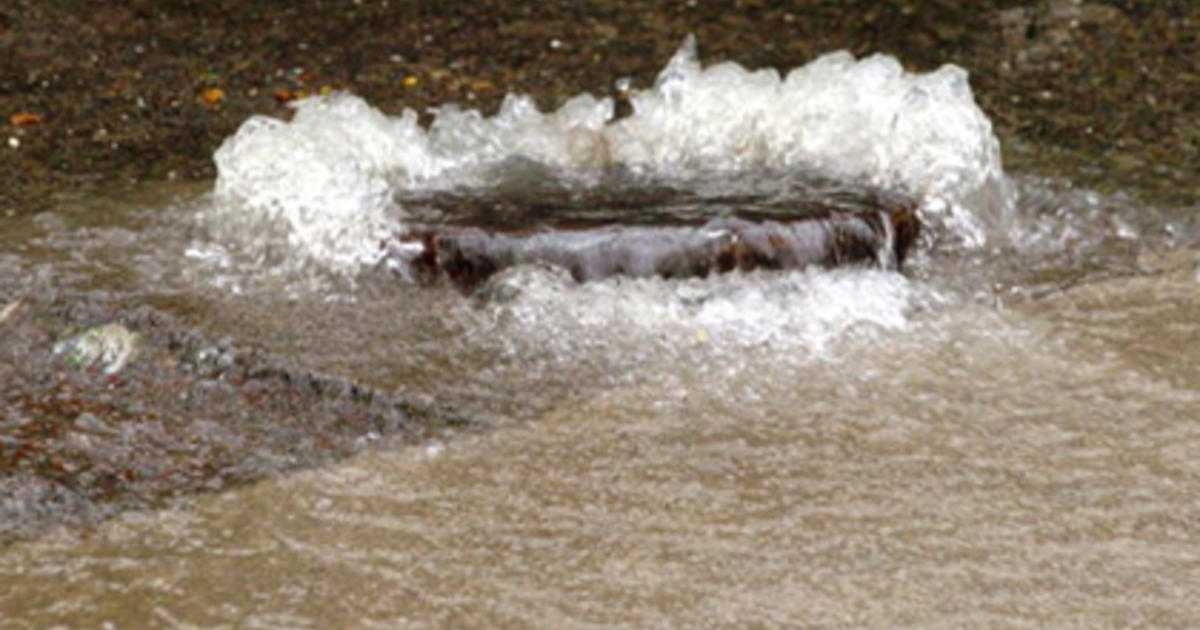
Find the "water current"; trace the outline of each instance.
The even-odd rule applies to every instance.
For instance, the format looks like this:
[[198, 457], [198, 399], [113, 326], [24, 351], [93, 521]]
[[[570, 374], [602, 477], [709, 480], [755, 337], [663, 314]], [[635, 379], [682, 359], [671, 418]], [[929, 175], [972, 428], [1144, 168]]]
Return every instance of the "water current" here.
[[[1194, 208], [1161, 208], [1139, 201], [1137, 188], [1107, 196], [1033, 173], [1003, 173], [999, 147], [958, 68], [910, 76], [891, 58], [826, 57], [785, 76], [726, 64], [702, 70], [685, 45], [654, 86], [633, 97], [634, 116], [612, 121], [612, 102], [582, 96], [549, 115], [514, 97], [495, 118], [447, 106], [427, 132], [411, 114], [391, 119], [347, 95], [302, 103], [294, 122], [251, 120], [215, 156], [222, 173], [214, 187], [170, 184], [60, 199], [46, 213], [0, 220], [0, 288], [4, 302], [37, 291], [118, 296], [124, 303], [166, 305], [207, 330], [375, 388], [448, 401], [490, 429], [389, 449], [148, 512], [127, 513], [86, 532], [64, 528], [0, 549], [0, 628], [195, 628], [988, 627], [1071, 628], [1200, 626], [1200, 289]], [[410, 219], [423, 198], [446, 191], [502, 200], [539, 186], [576, 200], [628, 198], [716, 207], [785, 202], [802, 169], [918, 194], [929, 229], [904, 272], [858, 269], [758, 272], [688, 280], [615, 278], [581, 285], [551, 269], [520, 266], [492, 280], [483, 296], [407, 283], [381, 264], [379, 242]]]

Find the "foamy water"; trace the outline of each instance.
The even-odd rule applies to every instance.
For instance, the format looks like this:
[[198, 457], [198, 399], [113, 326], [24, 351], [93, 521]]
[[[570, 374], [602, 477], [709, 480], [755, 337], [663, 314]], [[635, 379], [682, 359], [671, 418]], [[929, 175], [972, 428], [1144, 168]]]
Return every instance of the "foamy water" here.
[[[287, 367], [344, 377], [402, 398], [436, 401], [495, 430], [407, 448], [391, 448], [104, 524], [94, 532], [60, 531], [3, 549], [0, 561], [0, 627], [448, 627], [1010, 627], [1015, 628], [1196, 627], [1200, 469], [1199, 261], [1194, 250], [1156, 251], [1188, 234], [1195, 212], [1175, 221], [1131, 195], [1105, 195], [1027, 173], [1007, 180], [988, 121], [975, 105], [960, 68], [910, 75], [889, 57], [826, 56], [785, 75], [724, 64], [704, 69], [686, 44], [651, 88], [633, 95], [634, 115], [614, 121], [611, 101], [581, 95], [550, 114], [513, 95], [493, 117], [446, 105], [426, 130], [411, 111], [391, 119], [351, 94], [302, 101], [291, 122], [256, 117], [221, 147], [216, 192], [204, 198], [160, 184], [139, 202], [124, 194], [63, 204], [34, 218], [0, 219], [0, 307], [23, 318], [21, 296], [47, 294], [113, 304], [113, 312], [160, 309], [208, 337], [278, 357]], [[617, 278], [579, 285], [560, 270], [524, 265], [498, 274], [473, 295], [406, 284], [371, 266], [422, 192], [453, 189], [469, 194], [528, 185], [621, 192], [665, 182], [699, 197], [787, 197], [789, 178], [810, 169], [919, 195], [931, 237], [905, 273], [866, 269], [742, 273], [682, 281]], [[197, 426], [222, 423], [200, 402], [193, 408]], [[27, 514], [56, 507], [30, 500]], [[258, 418], [251, 397], [239, 411]]]
[[618, 278], [583, 284], [574, 283], [567, 274], [538, 267], [520, 267], [496, 277], [483, 291], [491, 298], [483, 301], [487, 334], [504, 338], [518, 355], [535, 349], [571, 356], [586, 355], [595, 339], [620, 340], [618, 352], [633, 356], [643, 354], [673, 355], [683, 348], [715, 360], [756, 346], [790, 354], [795, 361], [827, 357], [829, 345], [853, 329], [892, 334], [908, 330], [910, 314], [937, 306], [953, 298], [896, 273], [870, 270], [849, 270], [740, 274], [702, 280], [677, 281]]
[[924, 216], [943, 241], [974, 246], [1004, 238], [1011, 226], [1014, 196], [1002, 170], [999, 147], [988, 119], [974, 102], [965, 71], [951, 64], [926, 74], [906, 72], [895, 58], [879, 54], [858, 60], [844, 52], [828, 54], [784, 74], [774, 69], [749, 70], [733, 62], [703, 68], [690, 37], [663, 69], [652, 87], [631, 95], [633, 115], [615, 121], [613, 100], [581, 93], [553, 112], [540, 112], [529, 96], [509, 95], [494, 116], [448, 104], [439, 108], [429, 129], [419, 126], [414, 110], [389, 118], [355, 95], [341, 94], [301, 100], [290, 122], [259, 116], [249, 120], [215, 153], [218, 174], [211, 220], [228, 235], [273, 233], [271, 244], [288, 243], [290, 264], [311, 263], [349, 275], [380, 260], [379, 242], [402, 227], [406, 209], [395, 198], [415, 191], [494, 188], [537, 167], [537, 175], [569, 187], [589, 186], [616, 170], [651, 180], [686, 182], [723, 176], [732, 186], [738, 173], [767, 169], [785, 178], [791, 173], [820, 173], [908, 192], [922, 199]]

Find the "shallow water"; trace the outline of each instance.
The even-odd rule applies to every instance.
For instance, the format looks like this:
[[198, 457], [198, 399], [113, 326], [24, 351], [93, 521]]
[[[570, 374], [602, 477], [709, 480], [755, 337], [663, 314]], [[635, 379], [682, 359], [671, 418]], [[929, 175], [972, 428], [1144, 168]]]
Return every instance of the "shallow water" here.
[[930, 242], [905, 273], [859, 270], [759, 273], [681, 282], [617, 279], [579, 286], [548, 270], [518, 269], [491, 283], [492, 298], [465, 297], [446, 287], [414, 287], [374, 269], [348, 279], [326, 268], [293, 264], [292, 240], [267, 226], [240, 244], [210, 224], [222, 202], [198, 188], [165, 185], [61, 201], [51, 213], [0, 222], [0, 287], [6, 297], [41, 291], [101, 294], [179, 312], [216, 336], [227, 335], [303, 365], [383, 389], [449, 401], [493, 430], [407, 447], [369, 451], [349, 460], [151, 512], [124, 515], [91, 531], [57, 530], [0, 551], [0, 627], [922, 627], [1196, 627], [1200, 572], [1200, 361], [1200, 258], [1184, 232], [1196, 209], [1154, 208], [1138, 202], [1136, 192], [1106, 197], [1029, 174], [1011, 177], [1019, 233], [984, 248]]
[[[504, 304], [478, 303], [451, 291], [386, 285], [361, 286], [346, 299], [284, 299], [263, 291], [236, 297], [196, 282], [185, 258], [160, 255], [154, 266], [141, 257], [188, 246], [187, 202], [155, 215], [108, 200], [102, 214], [86, 204], [37, 218], [19, 277], [69, 290], [126, 292], [130, 300], [154, 300], [191, 286], [193, 314], [217, 332], [229, 332], [319, 369], [372, 383], [451, 399], [492, 422], [497, 431], [413, 448], [370, 453], [327, 468], [264, 482], [159, 513], [127, 515], [88, 534], [59, 531], [0, 553], [4, 627], [359, 627], [823, 626], [1187, 627], [1197, 623], [1193, 585], [1200, 582], [1200, 504], [1192, 495], [1200, 476], [1200, 321], [1200, 278], [1194, 249], [1130, 252], [1123, 246], [1098, 258], [1125, 262], [1128, 278], [1059, 268], [1068, 281], [1049, 291], [1039, 264], [1020, 283], [986, 285], [1012, 270], [971, 271], [963, 256], [925, 262], [911, 276], [858, 270], [733, 277], [677, 285], [657, 280], [576, 285], [539, 271], [510, 279], [526, 291]], [[868, 314], [828, 304], [876, 300]], [[147, 192], [151, 206], [182, 191]]]

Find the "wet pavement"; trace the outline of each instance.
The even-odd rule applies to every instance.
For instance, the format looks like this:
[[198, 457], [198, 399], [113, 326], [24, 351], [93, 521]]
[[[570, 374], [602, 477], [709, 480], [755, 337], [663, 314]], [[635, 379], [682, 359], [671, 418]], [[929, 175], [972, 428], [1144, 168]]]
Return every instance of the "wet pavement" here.
[[[7, 119], [0, 149], [0, 217], [53, 216], [66, 200], [93, 195], [137, 196], [135, 181], [212, 180], [214, 148], [253, 112], [286, 116], [286, 102], [303, 94], [349, 89], [390, 114], [454, 101], [491, 111], [505, 92], [527, 92], [548, 108], [583, 90], [611, 94], [616, 76], [645, 87], [686, 33], [697, 34], [706, 64], [734, 58], [746, 66], [792, 67], [832, 49], [893, 53], [912, 68], [928, 69], [950, 61], [969, 69], [976, 98], [998, 128], [1009, 170], [1064, 176], [1099, 189], [1131, 189], [1158, 203], [1188, 205], [1200, 194], [1200, 114], [1197, 38], [1200, 12], [1189, 2], [1043, 2], [1029, 8], [1012, 2], [908, 2], [688, 3], [562, 2], [531, 10], [490, 0], [442, 8], [414, 2], [132, 2], [119, 7], [93, 2], [16, 0], [0, 10], [0, 111]], [[453, 403], [416, 402], [309, 369], [209, 332], [203, 322], [180, 320], [178, 304], [123, 304], [119, 296], [55, 290], [51, 283], [0, 286], [4, 443], [0, 447], [0, 471], [9, 489], [1, 541], [58, 522], [92, 522], [121, 508], [158, 506], [175, 495], [205, 492], [356, 453], [380, 436], [419, 441], [444, 428], [473, 425]], [[116, 374], [72, 366], [44, 351], [68, 336], [116, 321], [139, 334], [138, 359]]]
[[367, 1], [161, 2], [137, 0], [119, 6], [86, 0], [13, 0], [0, 9], [0, 113], [9, 124], [0, 140], [0, 167], [7, 183], [0, 192], [0, 215], [47, 209], [54, 193], [95, 184], [171, 178], [209, 180], [214, 174], [211, 157], [218, 144], [252, 113], [286, 114], [286, 101], [302, 94], [349, 89], [391, 114], [453, 102], [493, 111], [506, 92], [532, 93], [546, 109], [581, 91], [611, 94], [616, 77], [631, 77], [633, 87], [646, 86], [686, 33], [696, 33], [707, 63], [731, 59], [749, 67], [793, 67], [834, 49], [895, 54], [913, 69], [931, 69], [949, 61], [968, 69], [979, 103], [995, 123], [1010, 165], [1112, 190], [1131, 180], [1167, 202], [1186, 203], [1200, 194], [1195, 175], [1200, 166], [1200, 74], [1196, 70], [1200, 10], [1193, 2], [1135, 0], [1083, 3], [1072, 0], [955, 2], [939, 0], [766, 3], [759, 1], [680, 3], [591, 1], [554, 3], [532, 7], [488, 0], [439, 6], [410, 0]]

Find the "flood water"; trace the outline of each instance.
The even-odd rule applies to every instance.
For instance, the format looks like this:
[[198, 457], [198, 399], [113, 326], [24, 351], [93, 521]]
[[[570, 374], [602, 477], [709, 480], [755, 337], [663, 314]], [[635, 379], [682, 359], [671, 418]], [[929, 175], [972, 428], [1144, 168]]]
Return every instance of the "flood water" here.
[[[210, 223], [216, 201], [205, 187], [152, 184], [129, 194], [68, 198], [33, 218], [0, 219], [1, 286], [13, 294], [44, 289], [115, 294], [133, 304], [186, 296], [178, 308], [215, 335], [229, 335], [314, 369], [378, 387], [446, 400], [485, 422], [490, 429], [410, 447], [369, 450], [355, 458], [154, 511], [123, 515], [88, 532], [60, 529], [0, 550], [0, 628], [852, 627], [1179, 628], [1200, 626], [1200, 294], [1200, 255], [1189, 243], [1195, 208], [1159, 208], [1139, 200], [1137, 188], [1107, 197], [1033, 174], [1009, 174], [1018, 231], [995, 247], [927, 244], [904, 273], [860, 269], [747, 274], [683, 281], [613, 279], [579, 286], [551, 270], [519, 268], [493, 282], [493, 298], [465, 297], [448, 287], [416, 287], [370, 269], [349, 282], [325, 271], [285, 266], [288, 255], [230, 246]], [[268, 230], [248, 243], [280, 238]]]

